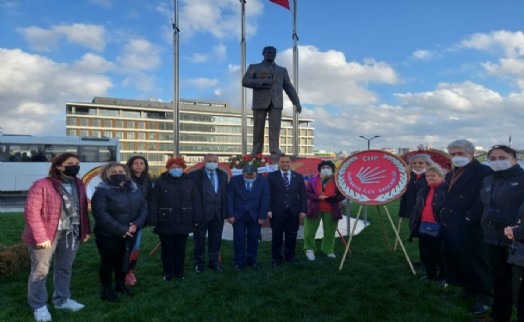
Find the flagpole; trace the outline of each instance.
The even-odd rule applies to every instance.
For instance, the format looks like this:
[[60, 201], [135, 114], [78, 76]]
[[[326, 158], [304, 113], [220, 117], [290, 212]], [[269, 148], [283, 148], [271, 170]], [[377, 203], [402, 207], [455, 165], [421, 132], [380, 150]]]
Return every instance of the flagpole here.
[[174, 156], [180, 156], [180, 122], [179, 89], [179, 31], [178, 25], [179, 21], [178, 16], [178, 0], [174, 0], [174, 20], [172, 21], [173, 33], [173, 72], [174, 76], [173, 97], [173, 140], [174, 146], [173, 150]]
[[[293, 53], [293, 84], [298, 94], [299, 87], [298, 84], [298, 39], [296, 21], [297, 23], [297, 0], [293, 0]], [[293, 146], [294, 156], [297, 157], [299, 156], [299, 133], [298, 114], [295, 106], [293, 109]]]
[[241, 39], [240, 43], [241, 51], [241, 70], [240, 74], [241, 102], [242, 118], [241, 122], [242, 128], [242, 155], [247, 155], [247, 120], [246, 97], [246, 88], [242, 84], [242, 78], [246, 72], [246, 51], [245, 28], [245, 0], [240, 0], [241, 6]]

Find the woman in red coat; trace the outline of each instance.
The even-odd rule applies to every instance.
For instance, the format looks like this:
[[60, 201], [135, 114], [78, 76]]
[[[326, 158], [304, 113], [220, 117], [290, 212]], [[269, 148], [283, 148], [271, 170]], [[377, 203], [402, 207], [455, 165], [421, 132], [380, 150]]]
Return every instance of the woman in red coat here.
[[53, 281], [54, 289], [52, 301], [56, 309], [75, 311], [82, 309], [83, 305], [71, 299], [70, 284], [73, 263], [81, 240], [85, 242], [89, 239], [90, 229], [87, 206], [87, 200], [84, 183], [76, 177], [80, 168], [78, 155], [70, 153], [63, 153], [53, 158], [48, 177], [36, 181], [29, 190], [24, 213], [26, 224], [22, 238], [28, 246], [31, 259], [31, 270], [28, 281], [28, 302], [34, 311], [35, 321], [51, 321], [51, 316], [46, 306], [47, 300], [46, 280], [53, 256], [54, 255]]

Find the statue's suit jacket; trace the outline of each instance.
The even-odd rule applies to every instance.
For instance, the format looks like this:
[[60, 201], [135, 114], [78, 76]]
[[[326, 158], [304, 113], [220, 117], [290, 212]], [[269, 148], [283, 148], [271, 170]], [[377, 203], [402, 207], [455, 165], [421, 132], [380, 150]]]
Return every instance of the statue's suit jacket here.
[[[248, 69], [242, 80], [242, 86], [253, 89], [252, 109], [267, 109], [272, 102], [274, 108], [279, 109], [283, 109], [283, 92], [284, 90], [294, 105], [299, 105], [300, 103], [297, 93], [291, 82], [286, 68], [279, 66], [274, 63], [268, 63], [264, 61], [260, 63], [249, 65]], [[268, 77], [272, 79], [272, 87], [264, 88], [261, 83], [268, 81]]]

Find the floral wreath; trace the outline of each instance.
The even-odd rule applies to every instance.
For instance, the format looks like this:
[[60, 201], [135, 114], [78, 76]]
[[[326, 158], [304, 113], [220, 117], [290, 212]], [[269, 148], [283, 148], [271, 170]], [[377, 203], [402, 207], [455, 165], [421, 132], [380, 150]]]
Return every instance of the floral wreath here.
[[271, 159], [267, 157], [260, 153], [255, 156], [249, 155], [239, 156], [241, 155], [230, 157], [228, 164], [231, 169], [241, 169], [247, 165], [253, 165], [257, 167], [263, 167], [272, 164]]
[[409, 158], [414, 155], [419, 154], [425, 154], [429, 156], [433, 162], [437, 164], [446, 172], [450, 171], [451, 167], [451, 159], [450, 155], [443, 151], [435, 149], [425, 149], [422, 147], [417, 148], [419, 149], [404, 154], [400, 157], [409, 165]]

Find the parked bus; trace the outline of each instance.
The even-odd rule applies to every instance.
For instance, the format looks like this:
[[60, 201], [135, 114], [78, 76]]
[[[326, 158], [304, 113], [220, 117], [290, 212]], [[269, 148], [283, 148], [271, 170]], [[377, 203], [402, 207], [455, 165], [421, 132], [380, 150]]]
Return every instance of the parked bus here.
[[63, 136], [49, 136], [7, 135], [0, 135], [0, 193], [26, 192], [34, 181], [47, 176], [51, 163], [52, 158], [57, 155], [66, 152], [78, 154], [81, 163], [79, 177], [83, 177], [89, 171], [110, 161], [120, 162], [120, 147], [118, 139], [110, 138]]

